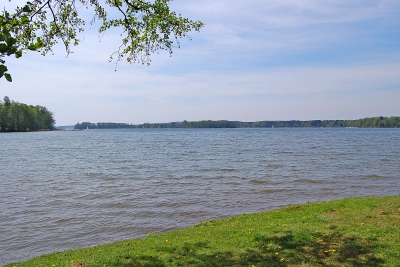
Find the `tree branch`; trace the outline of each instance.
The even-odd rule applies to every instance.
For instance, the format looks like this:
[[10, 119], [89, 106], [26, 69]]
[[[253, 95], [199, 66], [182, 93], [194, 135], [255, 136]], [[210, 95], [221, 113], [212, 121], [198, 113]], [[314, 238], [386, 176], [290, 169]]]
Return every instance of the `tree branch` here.
[[50, 4], [50, 0], [47, 3], [48, 6], [53, 16], [53, 21], [58, 32], [59, 33], [62, 40], [66, 49], [67, 54], [71, 53], [70, 52], [68, 43], [66, 42], [63, 35], [61, 30], [58, 26], [55, 14]]
[[[51, 0], [47, 0], [47, 2], [45, 2], [45, 4], [41, 6], [38, 10], [31, 15], [30, 20], [31, 22], [33, 18], [33, 17], [39, 13], [47, 4], [48, 6]], [[53, 15], [54, 17], [54, 12]]]
[[129, 2], [129, 0], [124, 0], [125, 3], [136, 11], [139, 11], [141, 9], [137, 6], [136, 6]]
[[116, 1], [117, 0], [114, 0], [114, 3], [115, 5], [124, 16], [124, 19], [127, 24], [128, 26], [129, 24], [129, 22], [126, 15], [122, 9], [120, 7]]

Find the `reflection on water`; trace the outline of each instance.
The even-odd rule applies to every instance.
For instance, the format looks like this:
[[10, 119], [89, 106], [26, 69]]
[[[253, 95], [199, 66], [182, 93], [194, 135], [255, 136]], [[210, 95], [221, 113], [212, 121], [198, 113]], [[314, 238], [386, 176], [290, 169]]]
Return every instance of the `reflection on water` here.
[[150, 232], [161, 232], [194, 224], [205, 220], [273, 209], [288, 204], [356, 196], [393, 195], [400, 193], [400, 130], [396, 129], [154, 129], [102, 130], [0, 134], [0, 150], [0, 265], [59, 250], [100, 244], [112, 241], [143, 236]]

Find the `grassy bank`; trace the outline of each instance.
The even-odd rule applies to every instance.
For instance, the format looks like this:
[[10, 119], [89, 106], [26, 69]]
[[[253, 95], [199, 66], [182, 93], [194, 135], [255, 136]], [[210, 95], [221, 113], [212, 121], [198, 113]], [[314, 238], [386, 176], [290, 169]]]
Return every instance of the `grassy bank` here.
[[162, 234], [152, 234], [142, 239], [128, 240], [94, 247], [55, 253], [35, 258], [26, 262], [6, 265], [8, 267], [36, 266], [67, 267], [97, 267], [111, 266], [120, 267], [143, 266], [258, 266], [400, 266], [400, 196], [389, 197], [346, 199], [337, 201], [310, 203], [302, 205], [291, 205], [279, 210], [256, 214], [242, 215], [223, 220], [207, 221], [189, 228]]

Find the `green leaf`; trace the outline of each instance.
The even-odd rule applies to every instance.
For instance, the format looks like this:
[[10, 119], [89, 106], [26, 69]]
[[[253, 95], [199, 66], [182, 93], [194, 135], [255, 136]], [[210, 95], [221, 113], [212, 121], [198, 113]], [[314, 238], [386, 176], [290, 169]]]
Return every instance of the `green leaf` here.
[[20, 24], [20, 21], [16, 19], [13, 19], [12, 24], [14, 26], [16, 26]]
[[3, 31], [3, 35], [5, 39], [6, 41], [9, 36], [10, 38], [10, 32], [5, 28], [3, 28], [2, 33]]
[[[31, 10], [31, 8], [27, 5], [25, 5], [22, 10], [25, 12], [30, 12]], [[29, 3], [30, 2], [26, 3], [29, 4]]]
[[7, 71], [8, 70], [6, 66], [4, 65], [0, 65], [0, 73], [3, 73]]
[[9, 37], [6, 41], [8, 45], [9, 46], [10, 46], [14, 45], [17, 41], [15, 38], [11, 37]]
[[28, 47], [29, 50], [34, 51], [37, 49], [35, 44], [34, 43], [30, 43]]
[[12, 79], [10, 74], [6, 73], [4, 75], [6, 79], [8, 82], [12, 82]]
[[20, 51], [22, 50], [18, 51], [15, 53], [15, 57], [18, 58], [22, 57], [22, 51]]
[[25, 24], [29, 23], [29, 18], [27, 16], [23, 16], [21, 17], [21, 21], [24, 25]]
[[11, 46], [13, 47], [8, 47], [7, 51], [6, 55], [7, 53], [7, 56], [9, 56], [16, 53], [17, 51], [17, 47], [15, 46]]
[[8, 47], [7, 44], [1, 43], [0, 44], [0, 53], [6, 53], [8, 51]]

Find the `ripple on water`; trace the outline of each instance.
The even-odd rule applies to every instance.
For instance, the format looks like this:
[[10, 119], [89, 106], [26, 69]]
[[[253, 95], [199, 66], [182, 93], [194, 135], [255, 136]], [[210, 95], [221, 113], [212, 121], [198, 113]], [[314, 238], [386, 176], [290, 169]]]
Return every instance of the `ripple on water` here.
[[166, 129], [108, 130], [69, 132], [45, 132], [39, 133], [0, 135], [0, 171], [2, 182], [0, 189], [0, 252], [0, 265], [59, 250], [100, 244], [112, 241], [144, 236], [150, 232], [158, 233], [195, 224], [208, 219], [222, 218], [238, 214], [264, 211], [295, 203], [334, 199], [353, 196], [387, 195], [400, 193], [400, 185], [398, 181], [400, 136], [399, 129], [304, 129]]

